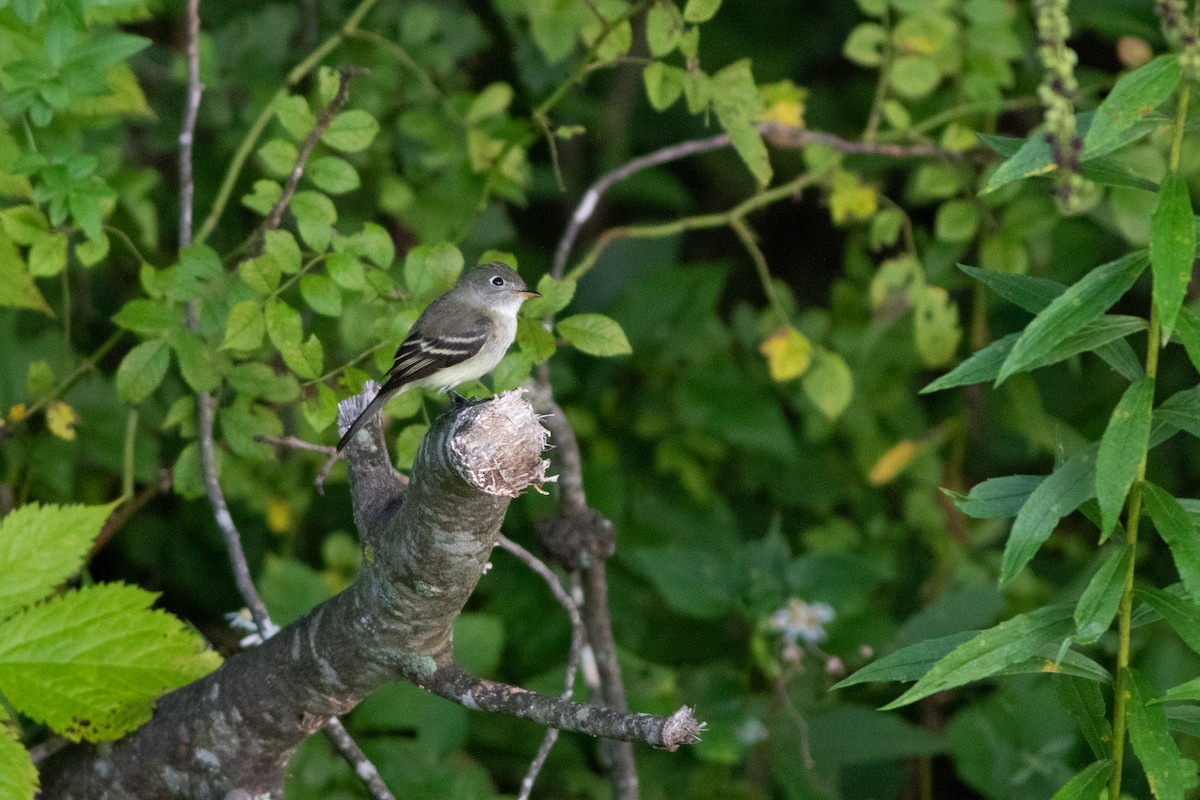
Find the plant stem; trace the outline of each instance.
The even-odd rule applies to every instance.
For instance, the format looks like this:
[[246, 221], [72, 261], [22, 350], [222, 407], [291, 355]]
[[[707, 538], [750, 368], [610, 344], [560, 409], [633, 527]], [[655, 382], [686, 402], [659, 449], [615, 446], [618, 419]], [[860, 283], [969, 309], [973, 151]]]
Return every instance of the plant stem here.
[[[1123, 678], [1130, 661], [1130, 638], [1133, 594], [1135, 578], [1136, 548], [1142, 508], [1142, 484], [1145, 478], [1147, 459], [1143, 454], [1128, 500], [1126, 524], [1128, 543], [1135, 556], [1130, 562], [1126, 575], [1119, 608], [1119, 634], [1113, 714], [1113, 770], [1109, 783], [1109, 800], [1120, 800], [1127, 715], [1127, 693]], [[1190, 84], [1186, 82], [1181, 87], [1170, 155], [1169, 167], [1172, 172], [1178, 172], [1183, 137], [1190, 95]], [[1157, 306], [1151, 302], [1146, 359], [1146, 375], [1152, 382], [1156, 380], [1159, 352], [1161, 345], [1161, 326]]]

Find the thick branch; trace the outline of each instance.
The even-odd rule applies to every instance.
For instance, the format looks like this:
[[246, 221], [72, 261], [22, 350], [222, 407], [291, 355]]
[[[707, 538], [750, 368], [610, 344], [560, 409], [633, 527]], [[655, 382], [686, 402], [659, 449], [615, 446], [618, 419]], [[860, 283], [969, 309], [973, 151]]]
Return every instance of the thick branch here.
[[[438, 672], [438, 658], [450, 652], [453, 625], [486, 565], [510, 498], [532, 483], [543, 482], [545, 431], [519, 394], [511, 393], [439, 418], [418, 451], [412, 482], [401, 503], [392, 492], [390, 502], [371, 502], [356, 511], [368, 552], [354, 584], [259, 646], [232, 657], [216, 672], [162, 698], [152, 721], [112, 746], [68, 749], [47, 762], [43, 771], [44, 796], [58, 798], [222, 798], [234, 790], [280, 797], [285, 765], [297, 744], [383, 684], [397, 678], [426, 679]], [[373, 448], [368, 437], [360, 437], [347, 453], [355, 501], [363, 500], [380, 475], [392, 475], [385, 451]]]

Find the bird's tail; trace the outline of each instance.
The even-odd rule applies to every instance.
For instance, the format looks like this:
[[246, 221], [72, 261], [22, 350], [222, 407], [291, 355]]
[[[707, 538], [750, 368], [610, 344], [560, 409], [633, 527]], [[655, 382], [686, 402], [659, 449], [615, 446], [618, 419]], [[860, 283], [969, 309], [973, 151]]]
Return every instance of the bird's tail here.
[[381, 390], [356, 419], [341, 437], [336, 448], [338, 452], [344, 449], [350, 440], [379, 412], [383, 405], [395, 391]]

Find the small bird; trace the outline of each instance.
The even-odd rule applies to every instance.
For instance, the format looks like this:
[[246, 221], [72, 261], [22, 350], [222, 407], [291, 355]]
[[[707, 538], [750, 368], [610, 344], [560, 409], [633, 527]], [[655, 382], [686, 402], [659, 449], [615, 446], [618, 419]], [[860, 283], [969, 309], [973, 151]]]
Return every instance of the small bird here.
[[378, 394], [341, 437], [336, 450], [341, 451], [391, 396], [415, 387], [437, 388], [446, 391], [460, 384], [483, 376], [497, 365], [515, 339], [518, 311], [525, 300], [540, 296], [539, 292], [531, 291], [516, 271], [498, 260], [476, 268], [464, 274], [453, 288], [433, 300], [415, 322], [407, 337], [396, 351], [393, 363]]

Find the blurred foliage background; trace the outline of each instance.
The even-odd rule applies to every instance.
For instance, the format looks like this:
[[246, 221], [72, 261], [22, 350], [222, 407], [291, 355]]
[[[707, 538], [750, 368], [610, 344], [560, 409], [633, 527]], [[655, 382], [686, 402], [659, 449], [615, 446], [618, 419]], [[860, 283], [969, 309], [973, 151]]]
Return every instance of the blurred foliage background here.
[[[323, 456], [255, 441], [284, 433], [332, 444], [334, 403], [383, 370], [408, 325], [459, 267], [502, 252], [531, 283], [551, 272], [555, 250], [583, 192], [597, 178], [647, 152], [728, 130], [735, 144], [640, 172], [608, 189], [565, 264], [578, 283], [564, 314], [605, 314], [622, 327], [630, 354], [605, 330], [599, 341], [546, 336], [532, 315], [496, 383], [515, 386], [541, 361], [581, 442], [589, 501], [616, 524], [619, 544], [609, 570], [613, 621], [633, 710], [668, 713], [686, 702], [710, 727], [700, 744], [675, 754], [637, 750], [643, 797], [758, 798], [1047, 797], [1091, 759], [1049, 681], [1022, 675], [934, 696], [899, 713], [874, 710], [897, 694], [894, 683], [830, 692], [839, 677], [902, 645], [991, 625], [1010, 614], [1078, 595], [1095, 565], [1094, 531], [1069, 516], [1035, 562], [1002, 591], [995, 587], [1006, 520], [967, 520], [944, 495], [996, 475], [1049, 473], [1058, 453], [1099, 437], [1125, 384], [1090, 354], [1006, 382], [919, 396], [920, 389], [976, 349], [1025, 325], [1028, 315], [984, 292], [955, 263], [1072, 283], [1093, 267], [1147, 241], [1155, 195], [1135, 186], [1092, 187], [1082, 207], [1060, 213], [1051, 177], [1016, 180], [980, 194], [1001, 159], [975, 133], [1025, 138], [1041, 124], [1039, 47], [1030, 8], [1004, 0], [629, 3], [624, 0], [513, 0], [393, 3], [204, 1], [195, 191], [201, 248], [178, 253], [178, 138], [184, 93], [181, 2], [0, 2], [0, 295], [0, 404], [4, 510], [32, 502], [101, 503], [129, 493], [146, 501], [92, 557], [89, 577], [144, 585], [227, 652], [237, 644], [222, 615], [242, 605], [197, 473], [194, 392], [216, 389], [223, 481], [259, 586], [281, 624], [351, 581], [359, 556], [341, 467], [320, 497], [312, 486]], [[477, 714], [399, 684], [367, 700], [346, 721], [398, 797], [513, 797], [543, 732], [523, 721]], [[538, 577], [500, 552], [462, 619], [455, 640], [466, 667], [526, 687], [558, 692], [571, 630]], [[1078, 110], [1091, 110], [1122, 72], [1170, 49], [1149, 2], [1086, 0], [1070, 4]], [[351, 81], [343, 140], [319, 144], [284, 231], [256, 261], [249, 243], [337, 80], [317, 65], [369, 68]], [[596, 743], [564, 735], [552, 754], [534, 796], [606, 797]], [[299, 799], [366, 796], [347, 766], [316, 736], [294, 758], [288, 794]], [[1196, 674], [1200, 661], [1162, 625], [1139, 630], [1135, 660], [1155, 682], [1170, 686]], [[403, 468], [440, 401], [409, 394], [390, 404], [390, 443]], [[1157, 181], [1165, 171], [1169, 131], [1152, 126], [1112, 156], [1127, 171]], [[1150, 477], [1186, 495], [1200, 470], [1189, 441], [1162, 444]], [[536, 551], [535, 521], [554, 513], [555, 498], [531, 495], [514, 502], [504, 532]], [[1182, 347], [1164, 350], [1159, 379], [1171, 390], [1196, 381]], [[148, 39], [136, 52], [76, 52], [116, 29]], [[1197, 189], [1200, 148], [1184, 140], [1181, 174]], [[1170, 557], [1150, 549], [1141, 570], [1167, 583]], [[1115, 310], [1145, 315], [1148, 281]], [[185, 332], [183, 306], [201, 303], [199, 333]], [[221, 182], [241, 154], [250, 158], [227, 192]], [[1096, 659], [1110, 664], [1115, 642], [1102, 637]], [[242, 302], [249, 331], [229, 326]]]

